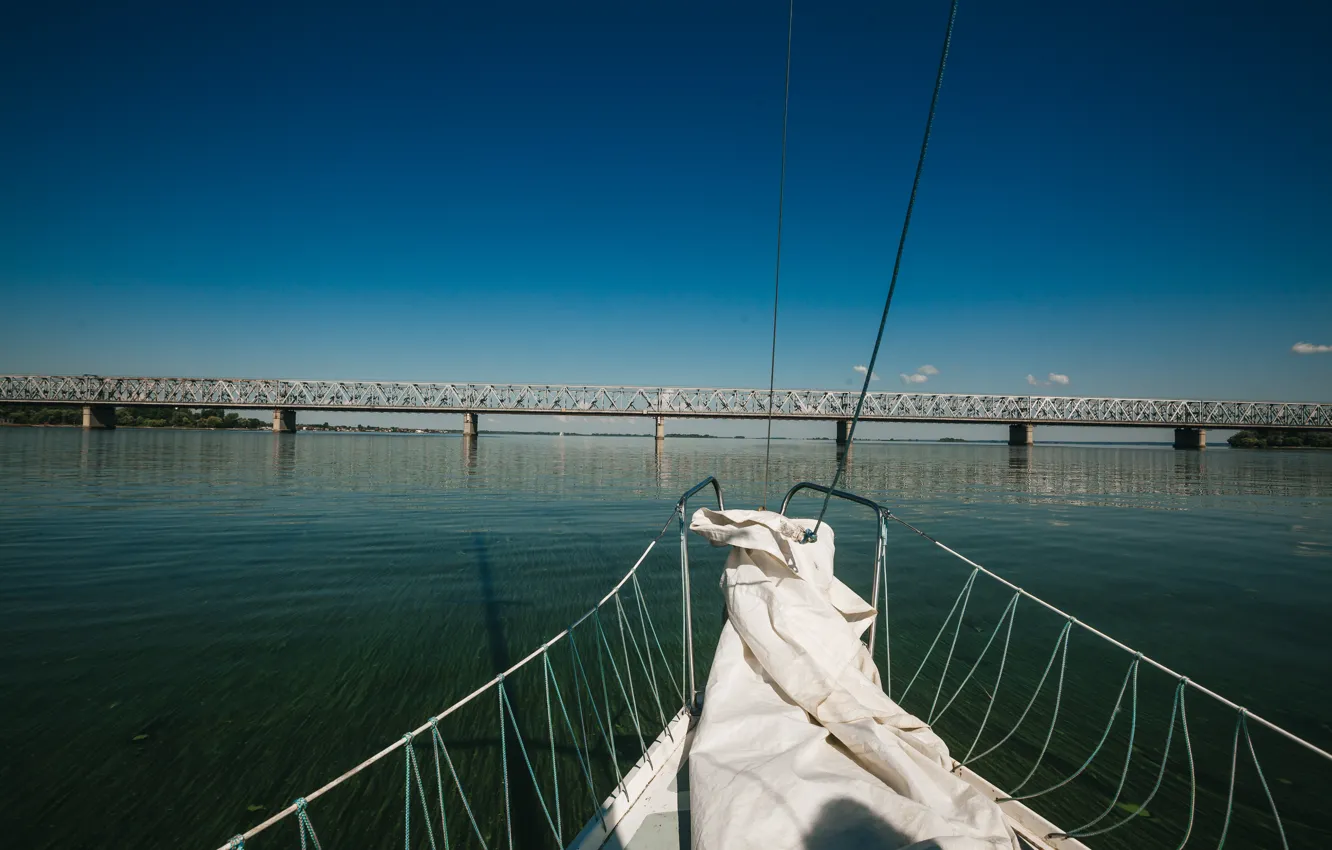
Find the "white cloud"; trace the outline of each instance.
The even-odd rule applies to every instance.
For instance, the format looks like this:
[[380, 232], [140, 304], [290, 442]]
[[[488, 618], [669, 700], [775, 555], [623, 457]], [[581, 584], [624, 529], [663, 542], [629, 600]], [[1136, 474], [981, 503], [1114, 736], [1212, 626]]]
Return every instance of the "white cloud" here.
[[554, 417], [557, 422], [565, 423], [569, 421], [569, 417], [564, 415], [558, 415]]
[[1294, 353], [1303, 355], [1323, 353], [1332, 353], [1332, 345], [1322, 345], [1305, 342], [1298, 342], [1290, 349]]
[[1042, 386], [1047, 387], [1054, 384], [1067, 385], [1070, 383], [1070, 379], [1067, 375], [1055, 373], [1048, 373], [1048, 380], [1040, 380], [1030, 373], [1026, 377], [1027, 383], [1032, 386]]
[[[854, 371], [855, 371], [861, 374], [866, 374], [868, 371], [868, 367], [864, 365], [857, 365], [852, 367]], [[878, 380], [879, 377], [876, 372], [871, 378], [871, 380]]]
[[938, 375], [939, 371], [934, 365], [926, 364], [919, 367], [913, 374], [899, 373], [900, 378], [904, 384], [922, 384], [928, 381], [930, 376]]

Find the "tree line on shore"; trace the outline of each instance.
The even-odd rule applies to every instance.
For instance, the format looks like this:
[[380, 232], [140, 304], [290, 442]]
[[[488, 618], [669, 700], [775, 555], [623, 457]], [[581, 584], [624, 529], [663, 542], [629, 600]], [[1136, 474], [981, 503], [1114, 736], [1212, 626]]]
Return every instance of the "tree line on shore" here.
[[[116, 410], [116, 425], [123, 427], [162, 427], [235, 429], [252, 430], [268, 427], [272, 424], [256, 418], [245, 418], [234, 412], [228, 413], [220, 408], [205, 408], [197, 409], [167, 406], [121, 407]], [[38, 407], [27, 405], [0, 406], [0, 419], [19, 425], [79, 425], [82, 421], [82, 411], [80, 406], [62, 406]]]
[[1227, 441], [1232, 448], [1332, 448], [1332, 432], [1270, 429], [1250, 429], [1240, 431], [1230, 437]]

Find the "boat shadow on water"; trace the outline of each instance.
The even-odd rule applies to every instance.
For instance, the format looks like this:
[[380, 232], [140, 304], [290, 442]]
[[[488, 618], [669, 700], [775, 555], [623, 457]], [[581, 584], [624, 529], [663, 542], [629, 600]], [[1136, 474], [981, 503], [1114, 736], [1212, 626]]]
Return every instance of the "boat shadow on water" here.
[[[498, 671], [509, 669], [513, 662], [504, 624], [503, 603], [496, 592], [492, 563], [484, 533], [474, 532], [471, 536], [471, 554], [475, 558], [483, 605], [483, 615], [492, 669]], [[534, 817], [520, 817], [512, 820], [512, 843], [522, 847], [536, 847], [549, 838], [544, 833], [544, 824]], [[536, 812], [540, 803], [533, 787], [525, 782], [515, 782], [510, 786], [511, 804], [519, 812]], [[511, 776], [523, 776], [526, 770], [522, 755], [517, 748], [508, 748], [504, 756], [506, 773]]]

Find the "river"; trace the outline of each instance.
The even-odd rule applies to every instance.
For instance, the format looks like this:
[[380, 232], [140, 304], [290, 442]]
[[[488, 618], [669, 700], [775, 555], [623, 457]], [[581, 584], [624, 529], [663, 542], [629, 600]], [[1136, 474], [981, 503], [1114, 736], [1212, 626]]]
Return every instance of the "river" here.
[[[387, 744], [515, 660], [599, 599], [657, 533], [681, 491], [712, 473], [722, 480], [730, 507], [759, 505], [765, 451], [760, 440], [670, 438], [658, 452], [652, 439], [484, 435], [474, 444], [454, 436], [0, 428], [0, 706], [6, 843], [16, 847], [157, 846], [212, 848]], [[1332, 746], [1332, 617], [1332, 453], [1102, 446], [864, 443], [853, 449], [846, 487], [881, 501], [939, 540], [1089, 623], [1325, 748]], [[902, 528], [890, 529], [887, 582], [893, 605], [894, 686], [902, 689], [966, 580], [970, 568]], [[795, 480], [830, 481], [835, 458], [831, 442], [779, 441], [773, 443], [770, 504]], [[1272, 786], [1297, 822], [1309, 796], [1330, 786], [1297, 757], [1283, 762], [1274, 737], [1255, 733]], [[866, 594], [874, 523], [852, 506], [830, 512], [839, 540], [839, 575]], [[720, 599], [715, 584], [723, 553], [691, 548], [701, 631], [715, 635]], [[384, 779], [370, 779], [337, 805], [402, 813], [400, 759]], [[979, 581], [963, 640], [986, 638], [1008, 594]], [[1078, 637], [1069, 656], [1117, 688], [1130, 657], [1103, 653]], [[663, 589], [679, 575], [674, 526], [644, 568]], [[1058, 619], [1021, 607], [1040, 666], [1059, 630]], [[1199, 707], [1194, 731], [1219, 738], [1222, 766], [1228, 758], [1233, 714], [1209, 722]], [[1158, 714], [1169, 709], [1170, 682], [1152, 684]], [[279, 838], [251, 846], [293, 846], [295, 828], [282, 823]], [[791, 513], [809, 516], [817, 504], [803, 495]], [[703, 671], [712, 644], [699, 638]]]

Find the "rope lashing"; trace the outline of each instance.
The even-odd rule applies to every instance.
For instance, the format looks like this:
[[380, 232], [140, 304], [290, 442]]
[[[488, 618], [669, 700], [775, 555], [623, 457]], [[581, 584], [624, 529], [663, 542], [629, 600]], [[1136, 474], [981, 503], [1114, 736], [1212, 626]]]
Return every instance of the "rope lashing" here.
[[303, 797], [295, 799], [294, 804], [297, 815], [301, 849], [306, 850], [307, 846], [307, 833], [310, 842], [312, 842], [315, 850], [322, 850], [307, 811], [307, 800]]
[[1014, 787], [1013, 793], [1020, 791], [1035, 774], [1048, 751], [1048, 747], [1058, 720], [1061, 705], [1067, 665], [1067, 657], [1071, 628], [1075, 621], [1071, 617], [1064, 629], [1059, 676], [1056, 687], [1056, 696], [1050, 724], [1040, 752], [1031, 769], [1018, 785]]
[[965, 613], [965, 604], [964, 599], [968, 598], [976, 576], [976, 570], [968, 578], [930, 646], [916, 672], [911, 678], [898, 701], [899, 703], [903, 702], [923, 670], [957, 609], [960, 603]]
[[[1040, 694], [1056, 659], [1059, 655], [1061, 647], [1066, 650], [1068, 635], [1074, 621], [1070, 617], [1059, 633], [1050, 657], [1028, 703], [1016, 722], [1006, 735], [988, 749], [978, 755], [965, 759], [962, 765], [968, 765], [985, 757], [996, 750], [1010, 739], [1021, 726]], [[1061, 666], [1061, 689], [1063, 671]]]
[[892, 696], [892, 676], [890, 630], [886, 564], [886, 539], [887, 519], [881, 513], [878, 519], [879, 524], [877, 560], [876, 569], [881, 577], [882, 603], [884, 626], [885, 668], [884, 680], [886, 688], [886, 694], [891, 700]]
[[552, 771], [552, 784], [554, 791], [554, 806], [556, 814], [556, 830], [557, 840], [560, 847], [564, 846], [562, 835], [562, 814], [559, 797], [558, 765], [555, 748], [555, 738], [550, 691], [550, 671], [548, 653], [543, 653], [543, 685], [547, 724], [547, 731], [550, 748], [551, 767]]
[[[622, 791], [628, 796], [627, 788], [624, 784], [624, 779], [619, 766], [618, 758], [615, 751], [614, 739], [603, 723], [595, 701], [595, 696], [592, 691], [590, 679], [583, 664], [577, 645], [574, 632], [572, 627], [569, 632], [569, 641], [575, 664], [575, 690], [577, 685], [580, 674], [597, 727], [608, 747], [613, 768]], [[607, 720], [608, 724], [610, 720], [608, 712]], [[579, 698], [581, 704], [581, 694]]]
[[[613, 598], [616, 604], [617, 616], [625, 667], [625, 677], [628, 682], [628, 694], [627, 699], [635, 711], [638, 704], [634, 686], [631, 664], [624, 632], [623, 609], [617, 592]], [[608, 645], [607, 650], [613, 659], [613, 652]], [[646, 745], [643, 741], [643, 748], [646, 752]], [[601, 623], [598, 618], [598, 626]], [[663, 717], [663, 726], [665, 725]]]
[[815, 542], [833, 492], [838, 486], [844, 473], [857, 426], [874, 372], [900, 271], [902, 259], [936, 113], [957, 14], [958, 0], [952, 0], [936, 77], [911, 190], [906, 208], [888, 291], [873, 349], [866, 370], [863, 384], [847, 434], [846, 449], [839, 458], [832, 484], [825, 496], [814, 528], [805, 532], [805, 542]]
[[[647, 612], [647, 605], [643, 598], [643, 590], [638, 585], [638, 576], [634, 576], [634, 600], [638, 600], [638, 620], [643, 629], [650, 629], [653, 634], [653, 642], [657, 643], [657, 653], [662, 660], [662, 667], [670, 674], [671, 684], [675, 686], [675, 691], [681, 699], [685, 698], [685, 692], [679, 684], [674, 672], [666, 658], [666, 650], [662, 648], [661, 638], [657, 637], [657, 626]], [[657, 669], [653, 661], [653, 654], [650, 648], [646, 652], [654, 682], [657, 681]], [[643, 646], [647, 646], [647, 633], [643, 637]]]
[[244, 841], [244, 836], [240, 834], [237, 834], [230, 839], [228, 843], [229, 850], [244, 850], [245, 846]]
[[[1082, 827], [1084, 829], [1097, 823], [1112, 811], [1119, 802], [1125, 785], [1134, 749], [1137, 727], [1138, 685], [1138, 669], [1143, 656], [1140, 652], [1135, 655], [1135, 668], [1133, 672], [1132, 715], [1124, 762], [1114, 795], [1104, 810], [1097, 815], [1092, 821]], [[1173, 732], [1174, 717], [1177, 704], [1177, 699], [1172, 708], [1171, 721], [1171, 731]], [[1169, 735], [1166, 742], [1166, 750], [1162, 764], [1163, 770], [1170, 745]], [[1145, 808], [1145, 801], [1140, 808]]]
[[[1188, 726], [1186, 706], [1181, 696], [1180, 709], [1181, 723], [1184, 734], [1185, 748], [1188, 763], [1190, 778], [1190, 806], [1188, 820], [1185, 832], [1176, 850], [1183, 850], [1191, 835], [1196, 816], [1197, 786], [1196, 766]], [[1190, 681], [1186, 678], [1182, 680], [1187, 686]]]
[[962, 760], [964, 764], [970, 759], [983, 734], [986, 727], [999, 693], [1006, 665], [1011, 640], [1012, 632], [1016, 617], [1016, 603], [1013, 603], [998, 670], [990, 698], [987, 704], [984, 716], [970, 747]]
[[970, 680], [989, 651], [1005, 621], [1012, 613], [1015, 617], [1016, 606], [1021, 594], [1015, 593], [1010, 599], [982, 651], [973, 665], [942, 709], [928, 720], [929, 725], [933, 725], [941, 720]]
[[[625, 686], [600, 620], [599, 609], [593, 618], [600, 639], [599, 648], [599, 660], [601, 656], [600, 647], [604, 646], [606, 657], [609, 661], [623, 699], [627, 706], [644, 756], [648, 758], [649, 765], [651, 765], [651, 759], [647, 752], [648, 750], [642, 731], [635, 704]], [[608, 695], [606, 701], [609, 718], [610, 716], [609, 707], [610, 703]], [[604, 683], [604, 667], [602, 673]]]
[[[609, 692], [608, 681], [605, 670], [605, 658], [602, 647], [600, 626], [597, 621], [595, 645], [597, 654], [598, 671], [603, 700], [603, 706], [606, 716], [606, 721], [610, 736], [610, 744], [612, 759], [618, 761], [618, 756], [615, 745], [615, 737], [614, 714], [611, 707]], [[627, 798], [627, 787], [625, 791]]]
[[932, 719], [939, 700], [956, 647], [962, 624], [966, 614], [966, 609], [970, 600], [971, 592], [974, 587], [975, 578], [979, 571], [973, 571], [966, 588], [966, 596], [962, 602], [962, 607], [956, 622], [951, 643], [930, 709], [930, 716]]
[[[579, 740], [573, 728], [569, 714], [552, 667], [547, 656], [545, 662], [566, 727], [574, 743], [576, 756], [587, 783], [590, 803], [595, 807], [604, 829], [605, 824], [604, 813], [599, 805], [588, 762], [584, 757], [584, 747], [579, 745]], [[586, 735], [583, 742], [586, 744]]]
[[1283, 850], [1289, 850], [1289, 846], [1285, 833], [1283, 823], [1260, 765], [1247, 724], [1248, 710], [1241, 707], [1237, 712], [1232, 748], [1231, 768], [1226, 813], [1217, 850], [1224, 848], [1233, 813], [1234, 793], [1236, 780], [1240, 733], [1243, 732], [1247, 746], [1261, 785], [1273, 815]]
[[1230, 768], [1230, 777], [1225, 816], [1221, 833], [1217, 846], [1218, 850], [1224, 848], [1231, 820], [1233, 808], [1235, 783], [1237, 772], [1239, 738], [1244, 714], [1242, 708], [1237, 714], [1234, 730]]
[[442, 777], [440, 767], [439, 749], [435, 742], [439, 739], [438, 722], [436, 718], [431, 718], [429, 722], [431, 729], [431, 749], [432, 749], [441, 824], [441, 835], [445, 850], [450, 850], [450, 843], [448, 831], [446, 809], [444, 801]]
[[1048, 838], [1070, 838], [1082, 839], [1111, 832], [1127, 824], [1147, 810], [1162, 785], [1166, 772], [1175, 731], [1177, 716], [1181, 719], [1187, 757], [1190, 770], [1191, 788], [1190, 810], [1188, 827], [1179, 847], [1183, 847], [1191, 833], [1196, 803], [1196, 778], [1190, 737], [1188, 731], [1185, 696], [1189, 680], [1181, 677], [1176, 687], [1158, 775], [1150, 792], [1128, 815], [1112, 825], [1095, 830], [1090, 829], [1113, 811], [1122, 792], [1127, 776], [1132, 753], [1131, 746], [1126, 754], [1125, 764], [1115, 796], [1102, 812], [1085, 824], [1062, 833], [1051, 834]]
[[[572, 696], [576, 701], [579, 719], [579, 729], [581, 733], [581, 746], [586, 753], [590, 765], [592, 743], [588, 731], [586, 721], [586, 715], [583, 704], [583, 695], [578, 686], [579, 682], [578, 670], [572, 664], [573, 652], [570, 648], [571, 667], [573, 676]], [[557, 681], [557, 697], [559, 696], [558, 683]], [[595, 795], [592, 803], [596, 803]]]
[[[636, 657], [638, 658], [641, 669], [646, 670], [650, 668], [650, 653], [645, 657], [639, 645], [631, 624], [628, 628], [628, 636], [633, 645]], [[654, 675], [650, 676], [648, 682], [658, 712], [661, 725], [664, 729], [668, 729], [668, 725], [662, 706]], [[618, 616], [622, 645], [625, 641], [626, 617], [618, 593], [615, 598]], [[627, 668], [629, 662], [627, 649], [625, 652]], [[629, 675], [632, 684], [632, 671]]]
[[405, 754], [404, 767], [404, 850], [411, 850], [410, 835], [410, 816], [412, 779], [414, 775], [423, 812], [430, 846], [433, 850], [437, 847], [434, 835], [425, 794], [425, 787], [421, 780], [418, 762], [416, 758], [413, 742], [413, 734], [409, 732], [403, 735], [403, 746]]
[[507, 711], [509, 720], [513, 725], [514, 733], [530, 777], [537, 794], [538, 800], [557, 843], [557, 847], [563, 847], [563, 843], [553, 818], [547, 805], [528, 752], [510, 700], [501, 682], [500, 692], [502, 705], [502, 713]]
[[501, 753], [502, 779], [506, 835], [509, 850], [513, 850], [513, 841], [507, 754], [506, 725], [504, 715], [504, 685], [503, 676], [501, 676], [497, 688], [499, 710]]
[[[449, 752], [438, 729], [437, 722], [432, 719], [431, 728], [434, 741], [437, 748], [436, 753], [436, 759], [441, 754], [448, 766], [461, 800], [474, 832], [484, 850], [488, 850], [488, 847], [461, 782], [460, 777], [452, 760]], [[447, 831], [445, 833], [447, 845]]]
[[1248, 727], [1247, 720], [1249, 713], [1246, 709], [1241, 709], [1239, 723], [1244, 732], [1247, 745], [1256, 771], [1274, 817], [1278, 831], [1284, 850], [1290, 850], [1286, 837], [1283, 824], [1275, 803], [1272, 793], [1261, 768]]
[[1111, 731], [1120, 712], [1124, 694], [1132, 682], [1132, 710], [1129, 748], [1131, 752], [1137, 717], [1138, 672], [1141, 659], [1140, 652], [1131, 663], [1120, 689], [1109, 719], [1100, 739], [1087, 759], [1072, 774], [1055, 784], [1039, 791], [1020, 796], [1015, 793], [997, 802], [1032, 799], [1063, 787], [1074, 780], [1088, 768], [1102, 749], [1109, 737]]

